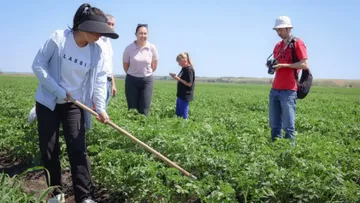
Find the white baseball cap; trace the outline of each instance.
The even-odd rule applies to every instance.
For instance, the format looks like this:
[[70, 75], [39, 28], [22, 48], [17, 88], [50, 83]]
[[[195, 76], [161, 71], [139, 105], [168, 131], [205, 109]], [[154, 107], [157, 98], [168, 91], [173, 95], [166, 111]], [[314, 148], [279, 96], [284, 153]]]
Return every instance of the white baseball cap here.
[[293, 26], [291, 25], [291, 21], [289, 17], [287, 16], [279, 16], [275, 21], [275, 25], [273, 29], [276, 30], [274, 29], [281, 28], [292, 28]]

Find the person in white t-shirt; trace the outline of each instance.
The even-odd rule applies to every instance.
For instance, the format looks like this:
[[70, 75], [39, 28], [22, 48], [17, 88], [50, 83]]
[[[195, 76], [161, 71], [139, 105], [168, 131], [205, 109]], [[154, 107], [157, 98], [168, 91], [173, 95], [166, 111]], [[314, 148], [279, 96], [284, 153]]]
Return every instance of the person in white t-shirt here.
[[[99, 40], [97, 42], [100, 46], [102, 49], [104, 53], [105, 66], [105, 70], [107, 74], [107, 85], [106, 104], [106, 109], [107, 107], [111, 96], [115, 96], [117, 91], [113, 71], [113, 51], [111, 42], [109, 38], [104, 36], [101, 36]], [[36, 105], [34, 105], [32, 109], [30, 111], [27, 119], [29, 124], [32, 124], [37, 119], [36, 116]], [[115, 18], [111, 15], [106, 13], [107, 23], [112, 29], [114, 29], [115, 23]], [[95, 110], [95, 106], [93, 104], [92, 108]]]
[[35, 110], [37, 118], [39, 148], [42, 164], [47, 171], [45, 175], [48, 184], [55, 187], [51, 195], [50, 203], [65, 203], [65, 196], [62, 190], [61, 165], [60, 157], [61, 151], [59, 140], [59, 129], [61, 123], [71, 170], [72, 181], [76, 203], [96, 203], [92, 199], [93, 189], [90, 162], [87, 156], [86, 145], [86, 129], [91, 129], [91, 114], [70, 101], [74, 99], [91, 108], [95, 104], [99, 122], [106, 123], [109, 119], [106, 109], [106, 91], [107, 75], [105, 69], [105, 56], [101, 48], [96, 42], [103, 36], [115, 39], [119, 37], [112, 28], [108, 26], [106, 17], [102, 10], [85, 3], [78, 8], [74, 16], [72, 28], [55, 30], [41, 47], [36, 55], [32, 65], [32, 69], [39, 83], [35, 96], [36, 102]]
[[[107, 37], [102, 36], [98, 42], [102, 49], [104, 53], [105, 57], [105, 68], [107, 75], [107, 92], [106, 103], [106, 107], [107, 109], [111, 96], [115, 96], [117, 91], [113, 71], [113, 51], [111, 42], [109, 38]], [[108, 21], [108, 25], [113, 29], [114, 29], [115, 23], [115, 19], [112, 15], [108, 14], [106, 16]]]

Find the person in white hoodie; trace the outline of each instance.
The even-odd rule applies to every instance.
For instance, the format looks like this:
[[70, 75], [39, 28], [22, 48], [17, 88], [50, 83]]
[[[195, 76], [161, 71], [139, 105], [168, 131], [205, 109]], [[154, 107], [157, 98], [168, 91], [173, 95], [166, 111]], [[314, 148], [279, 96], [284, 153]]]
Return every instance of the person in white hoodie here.
[[[101, 36], [99, 40], [97, 42], [100, 46], [101, 47], [104, 54], [105, 72], [106, 70], [107, 78], [107, 85], [106, 104], [106, 108], [108, 107], [111, 96], [115, 96], [117, 92], [115, 80], [113, 72], [113, 51], [111, 42], [109, 38], [104, 36]], [[35, 122], [37, 117], [36, 116], [36, 105], [34, 105], [32, 109], [30, 111], [27, 118], [29, 124], [31, 124]], [[114, 29], [115, 23], [115, 18], [110, 14], [106, 14], [107, 20], [107, 24], [113, 29]], [[95, 109], [94, 105], [92, 109]]]
[[105, 14], [99, 9], [85, 3], [80, 6], [76, 12], [73, 19], [73, 26], [71, 29], [57, 30], [50, 36], [39, 50], [33, 62], [32, 67], [33, 71], [39, 82], [35, 97], [36, 101], [36, 110], [38, 129], [39, 145], [42, 163], [49, 173], [50, 176], [46, 175], [47, 182], [52, 186], [60, 187], [52, 193], [53, 197], [49, 202], [65, 202], [62, 190], [61, 176], [59, 134], [59, 127], [61, 122], [66, 143], [71, 170], [75, 199], [76, 203], [94, 203], [91, 196], [93, 187], [92, 187], [90, 163], [87, 156], [85, 140], [86, 140], [85, 128], [91, 128], [91, 114], [83, 110], [69, 100], [70, 97], [78, 101], [83, 103], [90, 108], [95, 104], [98, 115], [97, 119], [102, 122], [107, 122], [109, 118], [106, 112], [106, 87], [107, 77], [104, 64], [104, 55], [100, 47], [96, 42], [101, 36], [105, 36], [115, 39], [119, 37], [112, 28], [108, 26]]

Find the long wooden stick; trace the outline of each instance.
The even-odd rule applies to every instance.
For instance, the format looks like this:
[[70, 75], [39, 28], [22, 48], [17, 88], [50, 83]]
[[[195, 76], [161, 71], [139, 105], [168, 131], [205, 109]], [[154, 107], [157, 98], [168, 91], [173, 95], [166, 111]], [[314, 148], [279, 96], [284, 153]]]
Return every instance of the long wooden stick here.
[[[179, 166], [149, 146], [132, 135], [118, 126], [110, 120], [105, 123], [111, 126], [117, 130], [121, 133], [125, 135], [138, 144], [139, 144], [147, 150], [152, 153], [159, 158], [165, 162], [169, 165], [177, 169], [183, 173], [184, 175], [197, 179], [196, 177]], [[97, 117], [98, 115], [98, 113], [97, 113], [85, 105], [78, 101], [70, 97], [69, 100], [81, 108], [89, 112], [93, 115]]]

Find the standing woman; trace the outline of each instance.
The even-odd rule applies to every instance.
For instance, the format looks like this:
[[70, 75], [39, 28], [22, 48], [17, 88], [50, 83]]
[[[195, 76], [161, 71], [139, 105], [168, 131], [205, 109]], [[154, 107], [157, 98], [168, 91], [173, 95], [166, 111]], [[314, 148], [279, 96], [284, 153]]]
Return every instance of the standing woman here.
[[70, 29], [60, 30], [56, 30], [39, 50], [32, 65], [33, 71], [39, 81], [39, 85], [35, 96], [36, 100], [36, 111], [38, 124], [39, 146], [43, 165], [49, 172], [50, 177], [46, 176], [47, 182], [52, 186], [58, 186], [60, 189], [54, 191], [53, 197], [49, 202], [65, 202], [64, 195], [61, 190], [61, 168], [59, 157], [60, 153], [59, 136], [59, 127], [61, 122], [65, 138], [71, 169], [72, 179], [76, 203], [93, 203], [91, 196], [92, 184], [90, 170], [90, 164], [87, 157], [85, 139], [85, 127], [90, 128], [91, 115], [68, 100], [70, 96], [91, 108], [92, 104], [96, 104], [96, 110], [99, 115], [98, 120], [105, 123], [109, 118], [105, 110], [106, 88], [107, 75], [104, 66], [104, 57], [99, 45], [95, 43], [101, 36], [117, 39], [118, 35], [107, 24], [107, 20], [104, 14], [100, 9], [92, 7], [88, 4], [82, 4], [75, 13], [73, 20], [73, 27]]
[[153, 90], [154, 81], [153, 74], [157, 68], [158, 58], [158, 54], [157, 49], [154, 45], [147, 41], [148, 37], [148, 26], [145, 24], [138, 24], [135, 34], [137, 39], [126, 47], [123, 53], [123, 67], [126, 74], [125, 85], [125, 91], [128, 107], [128, 109], [136, 109], [141, 114], [148, 115], [151, 103]]

